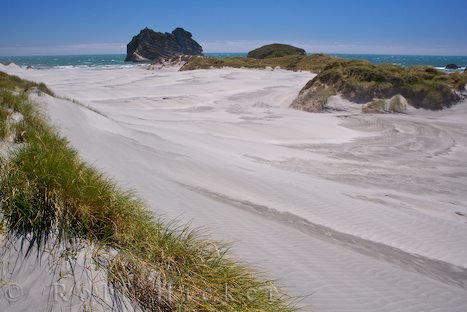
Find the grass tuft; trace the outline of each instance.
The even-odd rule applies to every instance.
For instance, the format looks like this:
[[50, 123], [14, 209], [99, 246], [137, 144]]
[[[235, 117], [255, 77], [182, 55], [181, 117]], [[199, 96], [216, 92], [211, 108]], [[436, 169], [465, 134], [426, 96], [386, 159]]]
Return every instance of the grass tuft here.
[[36, 88], [45, 93], [52, 96], [55, 94], [43, 83], [38, 83], [22, 79], [16, 76], [5, 73], [0, 71], [0, 89], [4, 89], [12, 91], [27, 91], [32, 88]]

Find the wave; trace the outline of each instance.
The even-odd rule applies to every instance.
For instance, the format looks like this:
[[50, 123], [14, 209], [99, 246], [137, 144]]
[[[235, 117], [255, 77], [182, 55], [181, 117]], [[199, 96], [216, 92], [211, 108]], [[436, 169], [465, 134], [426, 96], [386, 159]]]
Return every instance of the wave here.
[[60, 70], [78, 69], [101, 70], [111, 70], [115, 69], [134, 68], [143, 67], [148, 65], [146, 64], [131, 63], [125, 64], [103, 65], [94, 64], [68, 65], [45, 66], [41, 64], [32, 66], [27, 64], [27, 66], [19, 64], [12, 62], [0, 62], [0, 64], [7, 66], [16, 66], [20, 68], [34, 69], [39, 70], [51, 69]]

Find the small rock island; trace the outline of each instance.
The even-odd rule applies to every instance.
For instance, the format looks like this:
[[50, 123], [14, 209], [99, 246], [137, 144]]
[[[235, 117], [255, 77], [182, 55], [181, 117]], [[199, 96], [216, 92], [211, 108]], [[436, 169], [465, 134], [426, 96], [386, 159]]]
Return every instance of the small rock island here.
[[262, 59], [280, 57], [291, 55], [305, 55], [305, 50], [300, 48], [285, 44], [274, 43], [272, 44], [266, 45], [251, 51], [247, 54], [249, 58]]
[[177, 28], [171, 33], [165, 33], [157, 32], [146, 27], [127, 44], [127, 55], [125, 61], [130, 62], [150, 62], [157, 61], [164, 58], [169, 58], [181, 55], [202, 55], [203, 50], [200, 44], [199, 44], [192, 38], [192, 34], [182, 28]]

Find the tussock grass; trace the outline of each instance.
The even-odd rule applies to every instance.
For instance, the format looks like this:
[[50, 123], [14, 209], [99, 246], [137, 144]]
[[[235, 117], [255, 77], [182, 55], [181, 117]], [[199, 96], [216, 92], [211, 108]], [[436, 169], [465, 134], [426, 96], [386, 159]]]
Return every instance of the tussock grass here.
[[1, 160], [0, 177], [0, 191], [1, 223], [6, 234], [10, 237], [22, 240], [27, 254], [34, 249], [41, 251], [52, 239], [68, 249], [78, 248], [84, 240], [95, 247], [107, 272], [108, 283], [114, 291], [113, 299], [118, 310], [124, 297], [128, 299], [143, 311], [294, 311], [287, 297], [278, 293], [271, 282], [261, 280], [252, 271], [227, 257], [227, 248], [188, 228], [167, 224], [155, 219], [140, 200], [131, 192], [123, 190], [97, 170], [80, 159], [76, 151], [69, 147], [68, 142], [46, 123], [44, 118], [22, 94], [16, 95], [10, 92], [6, 97], [10, 107], [24, 115], [24, 145], [12, 152], [9, 158]]
[[0, 140], [4, 140], [9, 137], [13, 138], [13, 143], [19, 143], [23, 141], [25, 132], [25, 120], [16, 123], [12, 123], [8, 118], [14, 113], [18, 113], [22, 112], [29, 113], [30, 107], [27, 103], [26, 105], [27, 99], [26, 95], [22, 93], [18, 94], [15, 94], [16, 91], [0, 90]]
[[7, 120], [10, 115], [10, 113], [7, 109], [2, 106], [0, 106], [0, 141], [4, 140], [8, 132], [8, 129]]
[[52, 91], [43, 83], [38, 83], [22, 79], [16, 76], [7, 74], [0, 71], [0, 89], [3, 89], [15, 91], [26, 91], [32, 88], [36, 88], [43, 92], [52, 96], [54, 95]]

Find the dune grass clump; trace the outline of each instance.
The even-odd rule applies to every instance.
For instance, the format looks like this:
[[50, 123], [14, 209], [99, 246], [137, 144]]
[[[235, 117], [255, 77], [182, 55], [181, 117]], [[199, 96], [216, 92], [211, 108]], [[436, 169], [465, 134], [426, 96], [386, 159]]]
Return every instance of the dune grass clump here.
[[52, 96], [54, 95], [52, 91], [43, 83], [38, 83], [22, 79], [16, 76], [5, 73], [0, 71], [0, 89], [15, 91], [23, 91], [21, 92], [27, 91], [32, 88], [37, 88], [42, 92]]
[[[97, 170], [81, 160], [78, 154], [45, 120], [23, 94], [8, 93], [8, 105], [24, 116], [24, 144], [12, 151], [8, 158], [0, 160], [0, 221], [7, 237], [21, 240], [28, 254], [34, 249], [41, 252], [51, 240], [57, 245], [71, 250], [79, 248], [84, 240], [88, 246], [95, 246], [95, 253], [106, 260], [98, 263], [105, 266], [108, 284], [113, 290], [113, 299], [116, 309], [127, 299], [138, 308], [145, 311], [294, 311], [287, 298], [279, 293], [271, 282], [259, 279], [252, 271], [227, 257], [227, 248], [185, 227], [167, 225], [153, 217], [142, 202], [131, 192], [123, 190]], [[2, 101], [0, 112], [6, 107]], [[14, 91], [22, 87], [13, 86]], [[2, 120], [7, 116], [2, 113]]]
[[7, 124], [8, 117], [10, 116], [10, 112], [2, 106], [0, 106], [0, 141], [3, 141], [8, 133]]
[[415, 66], [406, 68], [401, 66], [388, 64], [375, 65], [366, 61], [337, 59], [327, 64], [321, 72], [302, 89], [298, 97], [291, 106], [295, 108], [307, 110], [310, 101], [319, 102], [318, 106], [315, 102], [314, 106], [324, 107], [326, 99], [318, 98], [314, 94], [314, 90], [327, 90], [330, 95], [340, 94], [346, 99], [356, 103], [367, 103], [377, 99], [388, 99], [399, 94], [405, 97], [409, 104], [417, 108], [423, 108], [433, 110], [438, 110], [452, 105], [461, 99], [460, 93], [467, 82], [467, 76], [461, 73], [449, 74], [428, 66]]
[[22, 114], [20, 112], [28, 113], [30, 109], [29, 105], [24, 103], [28, 102], [27, 101], [27, 96], [23, 93], [15, 94], [16, 91], [0, 90], [0, 140], [8, 140], [14, 143], [19, 143], [23, 141], [23, 137], [25, 133], [25, 122], [26, 121], [22, 120], [15, 122], [9, 119], [15, 113], [19, 113], [22, 118]]

